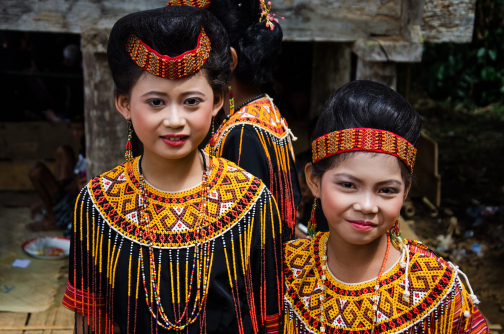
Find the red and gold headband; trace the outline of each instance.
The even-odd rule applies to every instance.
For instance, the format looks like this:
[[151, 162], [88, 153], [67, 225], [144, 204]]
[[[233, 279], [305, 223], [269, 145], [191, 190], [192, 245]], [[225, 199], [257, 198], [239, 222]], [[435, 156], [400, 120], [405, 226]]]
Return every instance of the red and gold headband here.
[[171, 0], [165, 5], [168, 6], [173, 6], [184, 5], [193, 7], [204, 8], [210, 6], [210, 0]]
[[176, 57], [170, 57], [165, 55], [161, 55], [146, 44], [139, 38], [133, 34], [129, 38], [126, 44], [126, 49], [132, 59], [135, 63], [146, 71], [152, 74], [163, 78], [172, 79], [179, 79], [193, 74], [199, 71], [209, 57], [211, 49], [211, 43], [203, 28], [199, 34], [196, 48], [188, 51]]
[[391, 132], [382, 130], [366, 128], [355, 128], [332, 132], [318, 138], [312, 142], [312, 162], [316, 163], [321, 160], [337, 154], [354, 151], [366, 151], [382, 153], [393, 155], [405, 163], [410, 172], [412, 174], [417, 150], [414, 146], [405, 139]]

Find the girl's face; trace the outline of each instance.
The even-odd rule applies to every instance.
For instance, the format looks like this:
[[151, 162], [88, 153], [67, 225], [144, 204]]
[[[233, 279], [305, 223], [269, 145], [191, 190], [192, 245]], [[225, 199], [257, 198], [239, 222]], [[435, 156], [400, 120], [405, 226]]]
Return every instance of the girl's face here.
[[323, 212], [328, 221], [331, 233], [336, 233], [341, 238], [350, 244], [363, 245], [371, 242], [385, 233], [390, 229], [398, 218], [404, 200], [409, 189], [405, 189], [405, 183], [401, 176], [401, 170], [396, 157], [385, 154], [373, 154], [365, 152], [356, 152], [341, 160], [337, 166], [327, 171], [320, 177], [314, 176], [311, 172], [311, 164], [307, 165], [305, 169], [308, 184], [315, 197], [320, 198]]
[[222, 95], [215, 100], [212, 89], [203, 73], [199, 72], [191, 76], [176, 80], [171, 80], [158, 77], [146, 72], [144, 72], [133, 87], [129, 97], [124, 95], [116, 97], [116, 106], [118, 110], [127, 120], [131, 120], [135, 132], [144, 146], [144, 150], [166, 159], [179, 159], [186, 156], [198, 147], [208, 133], [211, 123], [212, 116], [216, 115], [223, 103]]

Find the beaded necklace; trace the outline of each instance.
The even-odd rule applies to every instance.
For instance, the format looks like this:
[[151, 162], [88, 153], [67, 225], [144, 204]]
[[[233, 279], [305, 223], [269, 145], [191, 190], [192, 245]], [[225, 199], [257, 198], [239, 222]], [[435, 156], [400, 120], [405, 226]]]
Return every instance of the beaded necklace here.
[[[143, 228], [139, 235], [148, 241], [150, 287], [146, 282], [144, 258], [142, 248], [139, 254], [139, 258], [141, 266], [141, 271], [146, 300], [149, 310], [158, 325], [168, 330], [182, 330], [197, 320], [201, 310], [205, 303], [207, 295], [214, 250], [214, 242], [207, 241], [203, 243], [199, 243], [205, 214], [207, 214], [207, 199], [209, 194], [210, 186], [208, 182], [208, 177], [212, 169], [212, 160], [207, 170], [205, 155], [201, 150], [203, 161], [203, 176], [201, 194], [201, 201], [199, 205], [199, 213], [195, 235], [197, 242], [194, 248], [194, 253], [189, 281], [186, 281], [187, 291], [187, 295], [185, 299], [185, 307], [181, 314], [174, 309], [174, 316], [179, 318], [171, 322], [166, 315], [161, 301], [158, 276], [153, 247], [153, 239], [154, 233], [151, 233], [150, 219], [147, 208], [149, 203], [145, 178], [141, 172], [139, 180], [141, 193], [140, 201], [141, 211], [141, 220]], [[189, 304], [192, 295], [193, 285], [196, 279], [196, 293], [193, 308], [189, 312]], [[176, 304], [180, 305], [180, 297], [174, 294], [172, 283], [172, 303], [175, 307]], [[161, 248], [159, 251], [159, 272], [161, 269]], [[178, 282], [179, 263], [179, 259], [177, 255], [177, 280]], [[157, 313], [153, 307], [153, 298], [157, 308]], [[170, 254], [170, 269], [172, 268], [171, 253]], [[186, 319], [185, 323], [181, 323], [184, 318]], [[188, 254], [185, 259], [188, 263]], [[162, 323], [159, 318], [163, 319]]]
[[[320, 332], [325, 333], [326, 328], [325, 323], [324, 310], [325, 292], [327, 288], [327, 276], [331, 274], [328, 272], [327, 257], [327, 244], [329, 236], [324, 241], [324, 252], [321, 258], [321, 263], [322, 273], [321, 278], [322, 282], [321, 289], [323, 291], [320, 297]], [[373, 327], [371, 333], [372, 334], [375, 332], [375, 328], [377, 321], [377, 315], [379, 296], [380, 281], [384, 271], [386, 263], [388, 259], [390, 248], [390, 236], [387, 231], [387, 244], [386, 253], [379, 273], [375, 283], [372, 300], [373, 306]]]
[[234, 110], [239, 110], [250, 103], [255, 101], [264, 97], [266, 95], [263, 93], [260, 94], [246, 101], [240, 105], [239, 105], [237, 109]]

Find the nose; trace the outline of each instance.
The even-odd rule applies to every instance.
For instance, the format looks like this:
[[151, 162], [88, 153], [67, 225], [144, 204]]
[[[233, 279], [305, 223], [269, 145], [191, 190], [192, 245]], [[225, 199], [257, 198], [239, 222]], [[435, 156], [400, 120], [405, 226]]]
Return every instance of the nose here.
[[163, 120], [163, 125], [166, 127], [175, 128], [179, 128], [185, 126], [186, 122], [185, 118], [183, 114], [183, 111], [179, 110], [178, 105], [174, 105], [169, 108], [166, 109], [165, 112]]
[[353, 209], [361, 212], [364, 214], [374, 214], [378, 213], [378, 207], [375, 202], [373, 194], [369, 193], [366, 193], [359, 197], [359, 198], [353, 205]]

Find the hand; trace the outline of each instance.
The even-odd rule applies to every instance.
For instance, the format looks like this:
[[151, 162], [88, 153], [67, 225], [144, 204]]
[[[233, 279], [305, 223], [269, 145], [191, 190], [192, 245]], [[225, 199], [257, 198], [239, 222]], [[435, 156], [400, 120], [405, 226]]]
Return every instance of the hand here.
[[43, 203], [42, 201], [39, 201], [31, 205], [30, 210], [30, 215], [31, 219], [34, 219], [35, 215], [42, 212], [42, 208], [44, 204]]

